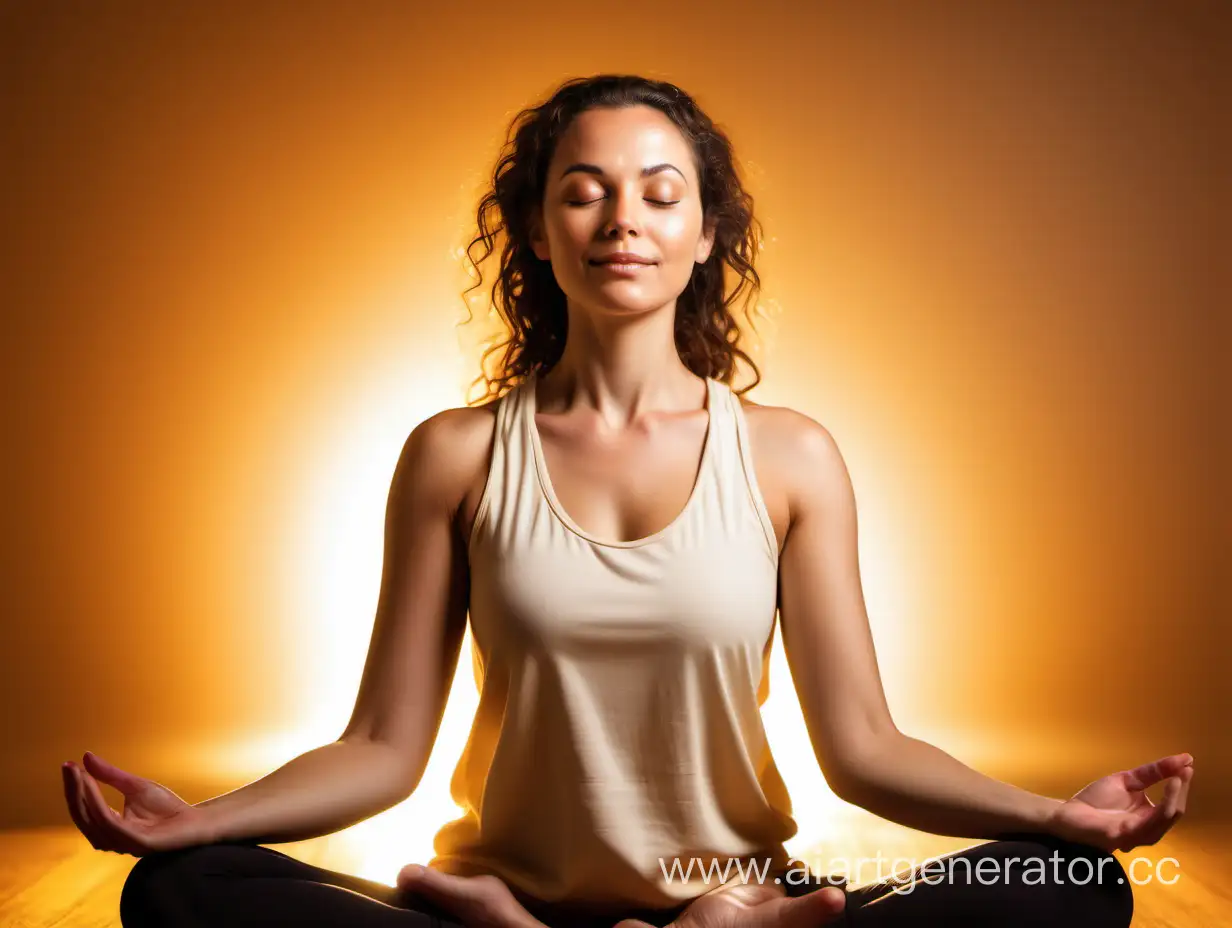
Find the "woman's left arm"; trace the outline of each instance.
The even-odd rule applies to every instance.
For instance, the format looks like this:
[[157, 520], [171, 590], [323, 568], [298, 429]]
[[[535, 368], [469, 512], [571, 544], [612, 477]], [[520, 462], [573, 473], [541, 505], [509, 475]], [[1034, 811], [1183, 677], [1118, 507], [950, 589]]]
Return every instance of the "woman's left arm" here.
[[[835, 441], [825, 428], [808, 417], [783, 408], [764, 432], [776, 479], [787, 500], [789, 524], [779, 563], [780, 622], [786, 655], [814, 750], [826, 780], [840, 798], [908, 827], [942, 835], [987, 838], [1022, 832], [1045, 832], [1115, 850], [1155, 842], [1183, 811], [1193, 769], [1191, 755], [1180, 754], [1097, 780], [1066, 802], [1041, 796], [980, 773], [935, 746], [902, 733], [892, 720], [883, 690], [864, 600], [857, 553], [857, 512], [850, 476]], [[1168, 777], [1164, 800], [1156, 807], [1145, 797], [1144, 788]]]

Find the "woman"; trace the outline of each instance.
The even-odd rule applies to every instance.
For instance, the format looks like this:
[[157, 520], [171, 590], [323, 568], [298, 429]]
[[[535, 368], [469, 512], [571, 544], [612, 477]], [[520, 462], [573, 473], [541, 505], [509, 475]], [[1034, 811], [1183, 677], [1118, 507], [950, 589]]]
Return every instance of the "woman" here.
[[[483, 403], [442, 412], [413, 429], [400, 458], [389, 497], [384, 570], [373, 637], [353, 716], [341, 737], [238, 790], [196, 805], [92, 755], [64, 766], [69, 812], [95, 847], [140, 856], [122, 891], [124, 925], [313, 925], [514, 928], [672, 924], [685, 928], [805, 928], [825, 924], [1129, 925], [1131, 884], [1111, 851], [1156, 842], [1184, 810], [1194, 765], [1185, 753], [1099, 779], [1065, 802], [1036, 795], [984, 776], [894, 726], [881, 687], [858, 575], [855, 502], [843, 460], [827, 430], [802, 413], [745, 402], [731, 386], [737, 360], [749, 364], [731, 306], [756, 292], [758, 229], [724, 135], [678, 87], [627, 75], [566, 81], [545, 104], [520, 113], [477, 219], [483, 260], [505, 234], [494, 301], [511, 333]], [[792, 864], [782, 845], [797, 829], [759, 717], [776, 614], [818, 762], [837, 795], [886, 818], [939, 834], [990, 839], [939, 861], [1006, 865], [993, 883], [919, 869], [864, 886], [839, 888]], [[405, 866], [395, 888], [306, 864], [261, 845], [331, 833], [395, 805], [416, 788], [435, 738], [469, 612], [481, 700], [452, 788], [465, 813], [439, 830], [429, 866]], [[108, 809], [97, 780], [125, 794], [123, 814]], [[1163, 802], [1152, 805], [1143, 789], [1166, 778]], [[1050, 862], [1043, 880], [1023, 869], [1030, 858]], [[739, 283], [727, 293], [727, 267]]]

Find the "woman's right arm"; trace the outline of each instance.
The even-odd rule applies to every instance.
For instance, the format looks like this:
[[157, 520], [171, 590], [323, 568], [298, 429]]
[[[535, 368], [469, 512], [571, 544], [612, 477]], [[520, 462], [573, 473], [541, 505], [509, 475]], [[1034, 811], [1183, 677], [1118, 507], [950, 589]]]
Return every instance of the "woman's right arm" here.
[[[469, 574], [460, 516], [469, 492], [484, 475], [491, 450], [492, 414], [485, 409], [462, 408], [443, 411], [417, 426], [406, 440], [395, 469], [386, 507], [382, 577], [375, 620], [359, 691], [349, 723], [337, 740], [306, 752], [266, 776], [236, 790], [190, 807], [159, 785], [92, 758], [84, 770], [76, 770], [79, 796], [69, 796], [70, 811], [96, 848], [108, 844], [118, 850], [164, 849], [167, 832], [191, 832], [170, 839], [170, 846], [227, 841], [282, 843], [333, 833], [383, 811], [408, 797], [420, 781], [440, 726], [466, 626]], [[127, 799], [123, 815], [108, 809], [89, 773], [121, 790]]]

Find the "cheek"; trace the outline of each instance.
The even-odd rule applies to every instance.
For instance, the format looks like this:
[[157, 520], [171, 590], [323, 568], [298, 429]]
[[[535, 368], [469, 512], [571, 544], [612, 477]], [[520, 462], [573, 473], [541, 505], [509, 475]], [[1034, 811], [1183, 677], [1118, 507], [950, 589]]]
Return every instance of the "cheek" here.
[[665, 244], [669, 244], [674, 248], [679, 248], [695, 242], [698, 234], [697, 224], [694, 217], [679, 213], [673, 213], [665, 216], [659, 226], [661, 235]]
[[586, 251], [598, 233], [593, 220], [581, 211], [559, 215], [552, 227], [554, 244], [560, 252], [574, 254]]
[[701, 230], [701, 216], [682, 213], [674, 213], [664, 216], [656, 226], [655, 236], [659, 250], [665, 261], [686, 275], [692, 272], [696, 249]]

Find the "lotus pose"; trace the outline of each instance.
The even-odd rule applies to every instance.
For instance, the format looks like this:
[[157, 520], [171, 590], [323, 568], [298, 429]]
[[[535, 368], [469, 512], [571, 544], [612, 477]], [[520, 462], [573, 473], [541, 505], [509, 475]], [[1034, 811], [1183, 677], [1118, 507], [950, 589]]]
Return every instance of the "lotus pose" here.
[[[1134, 905], [1130, 879], [1112, 852], [1156, 843], [1184, 811], [1194, 760], [1183, 753], [1101, 777], [1067, 800], [1037, 795], [982, 774], [895, 727], [883, 693], [861, 587], [853, 490], [843, 458], [827, 428], [797, 410], [754, 404], [733, 386], [738, 363], [760, 378], [735, 319], [737, 296], [756, 293], [759, 230], [727, 137], [678, 86], [622, 74], [566, 81], [543, 103], [519, 113], [477, 216], [480, 263], [501, 247], [492, 298], [508, 337], [485, 354], [478, 399], [434, 415], [411, 430], [396, 466], [388, 499], [383, 572], [373, 633], [352, 717], [338, 739], [295, 758], [258, 781], [196, 805], [91, 753], [63, 768], [69, 813], [94, 847], [139, 857], [122, 890], [123, 925], [535, 928], [811, 928], [822, 925], [1128, 926]], [[776, 620], [820, 771], [838, 796], [895, 823], [980, 843], [861, 886], [796, 864], [783, 849], [798, 827], [761, 723]], [[433, 858], [403, 867], [394, 886], [307, 864], [264, 845], [333, 833], [400, 803], [418, 786], [435, 740], [469, 616], [480, 702], [451, 786], [462, 813], [436, 832]], [[122, 812], [109, 807], [100, 783], [124, 795]], [[1143, 791], [1166, 780], [1158, 805]]]

